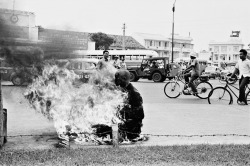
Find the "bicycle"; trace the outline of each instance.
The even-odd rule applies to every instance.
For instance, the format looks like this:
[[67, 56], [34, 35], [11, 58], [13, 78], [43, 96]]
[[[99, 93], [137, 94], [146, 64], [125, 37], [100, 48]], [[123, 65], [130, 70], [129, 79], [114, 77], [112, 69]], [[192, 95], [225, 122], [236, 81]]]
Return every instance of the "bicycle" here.
[[[226, 85], [224, 86], [217, 87], [212, 90], [209, 94], [208, 101], [209, 104], [214, 104], [218, 103], [227, 104], [233, 104], [233, 100], [232, 93], [237, 99], [237, 103], [238, 101], [238, 97], [235, 93], [230, 87], [232, 87], [238, 90], [239, 92], [239, 88], [236, 87], [231, 84], [230, 83], [228, 79], [230, 78], [226, 77], [225, 82], [226, 80]], [[246, 95], [247, 103], [250, 104], [250, 87], [248, 86], [246, 86]]]
[[[226, 77], [233, 75], [231, 74], [233, 73], [228, 73], [230, 74], [220, 75], [218, 78], [220, 83], [226, 83]], [[234, 79], [236, 80], [228, 80], [229, 85], [230, 84], [233, 84], [237, 82], [238, 79]]]
[[[182, 90], [180, 85], [182, 82], [183, 86], [183, 87], [188, 87], [188, 83], [184, 83], [186, 82], [182, 80], [184, 74], [182, 73], [174, 77], [174, 79], [166, 83], [164, 87], [164, 92], [167, 97], [171, 98], [175, 98], [179, 97], [182, 93], [185, 95], [191, 95], [192, 92], [192, 90], [191, 93], [186, 93], [184, 92], [184, 88]], [[206, 76], [200, 76], [200, 77], [195, 80], [194, 79], [194, 84], [197, 89], [197, 97], [199, 97], [201, 99], [207, 99], [208, 97], [208, 95], [213, 88], [211, 84], [207, 81], [208, 79], [208, 77]]]

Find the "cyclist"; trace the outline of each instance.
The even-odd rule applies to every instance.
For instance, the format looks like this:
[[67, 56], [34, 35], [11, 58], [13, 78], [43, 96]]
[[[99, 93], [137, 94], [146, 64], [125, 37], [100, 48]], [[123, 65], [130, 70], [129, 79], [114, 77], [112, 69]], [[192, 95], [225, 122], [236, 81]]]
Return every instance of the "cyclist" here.
[[248, 105], [246, 99], [245, 93], [245, 89], [248, 83], [249, 83], [250, 75], [250, 60], [247, 59], [247, 51], [244, 49], [242, 49], [238, 52], [240, 52], [240, 59], [239, 59], [237, 64], [236, 64], [234, 72], [232, 74], [230, 79], [235, 78], [235, 74], [238, 73], [239, 73], [239, 79], [240, 77], [239, 84], [239, 95], [238, 104], [241, 105]]
[[[198, 60], [196, 59], [196, 55], [194, 54], [190, 54], [190, 59], [191, 59], [189, 63], [189, 65], [184, 72], [185, 73], [184, 76], [185, 81], [192, 90], [194, 95], [197, 95], [197, 90], [193, 82], [195, 80], [199, 77], [200, 73], [199, 64]], [[186, 93], [190, 93], [190, 92], [187, 88], [189, 87], [184, 87], [184, 92]], [[190, 81], [189, 79], [190, 76]]]

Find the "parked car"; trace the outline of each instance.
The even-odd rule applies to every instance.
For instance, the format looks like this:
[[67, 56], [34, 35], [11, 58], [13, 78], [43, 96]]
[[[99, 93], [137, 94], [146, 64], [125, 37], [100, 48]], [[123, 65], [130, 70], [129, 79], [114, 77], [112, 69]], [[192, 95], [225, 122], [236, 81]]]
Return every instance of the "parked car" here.
[[1, 80], [4, 81], [10, 81], [16, 86], [20, 86], [24, 84], [26, 82], [31, 82], [32, 80], [32, 74], [33, 68], [31, 67], [13, 67], [9, 65], [6, 61], [2, 59], [1, 62]]
[[215, 80], [215, 78], [220, 76], [220, 69], [216, 66], [208, 66], [207, 68], [206, 66], [204, 73], [203, 71], [202, 75], [205, 75], [209, 77], [210, 78], [214, 78]]
[[57, 60], [57, 62], [62, 63], [64, 63], [65, 67], [70, 70], [73, 70], [75, 74], [79, 75], [80, 76], [80, 80], [86, 83], [87, 82], [88, 82], [90, 76], [94, 71], [96, 68], [96, 64], [97, 64], [99, 60], [98, 59], [84, 58], [78, 58], [74, 59], [69, 59]]

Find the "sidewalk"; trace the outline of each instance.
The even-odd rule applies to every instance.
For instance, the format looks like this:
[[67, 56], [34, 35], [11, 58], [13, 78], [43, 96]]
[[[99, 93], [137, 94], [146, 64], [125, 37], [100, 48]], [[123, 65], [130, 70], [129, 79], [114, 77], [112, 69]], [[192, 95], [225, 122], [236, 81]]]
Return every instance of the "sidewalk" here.
[[[154, 103], [152, 104], [144, 104], [145, 114], [145, 118], [143, 122], [142, 134], [145, 134], [149, 136], [149, 140], [146, 142], [138, 143], [131, 145], [121, 145], [122, 147], [137, 146], [148, 146], [157, 145], [161, 146], [176, 145], [205, 144], [250, 144], [250, 138], [242, 136], [222, 136], [225, 134], [250, 135], [250, 125], [249, 121], [250, 117], [250, 112], [249, 107], [234, 105], [225, 106], [221, 105], [187, 104]], [[12, 100], [4, 100], [4, 107], [8, 109], [8, 136], [25, 135], [45, 135], [43, 136], [8, 137], [8, 141], [3, 148], [4, 150], [19, 149], [43, 149], [54, 148], [54, 144], [57, 143], [56, 137], [56, 132], [53, 123], [44, 118], [41, 114], [37, 113], [24, 102], [20, 99], [17, 103]], [[99, 146], [92, 143], [80, 144], [71, 143], [71, 148], [84, 147], [107, 147], [103, 145]], [[221, 136], [211, 136], [214, 134], [224, 134]], [[46, 135], [54, 135], [52, 136], [44, 136]]]

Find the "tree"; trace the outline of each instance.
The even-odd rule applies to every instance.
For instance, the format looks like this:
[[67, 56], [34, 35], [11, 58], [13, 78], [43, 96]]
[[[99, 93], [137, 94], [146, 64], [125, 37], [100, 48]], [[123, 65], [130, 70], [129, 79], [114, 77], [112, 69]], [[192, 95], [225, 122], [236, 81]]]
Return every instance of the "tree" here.
[[116, 42], [115, 41], [111, 36], [110, 38], [107, 34], [100, 32], [96, 33], [93, 33], [90, 38], [90, 39], [96, 43], [95, 48], [97, 50], [99, 50], [103, 49], [108, 50], [110, 45]]

